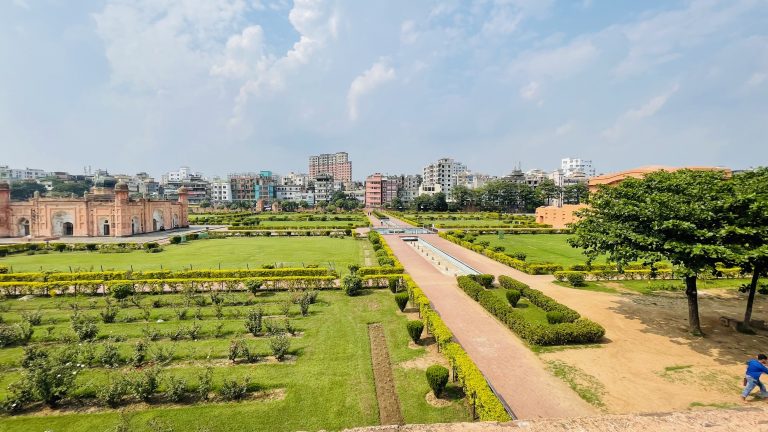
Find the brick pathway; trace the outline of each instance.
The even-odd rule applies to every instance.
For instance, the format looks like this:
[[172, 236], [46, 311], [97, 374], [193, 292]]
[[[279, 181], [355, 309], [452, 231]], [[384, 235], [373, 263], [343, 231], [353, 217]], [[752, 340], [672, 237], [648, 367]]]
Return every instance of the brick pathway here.
[[[516, 417], [523, 419], [563, 417], [581, 417], [595, 414], [596, 410], [577, 396], [564, 382], [550, 374], [539, 360], [508, 328], [493, 317], [458, 287], [455, 278], [443, 274], [422, 256], [400, 240], [399, 236], [388, 235], [384, 238], [406, 270], [425, 293], [452, 332], [495, 389], [512, 409]], [[438, 236], [429, 235], [429, 241], [439, 247]], [[404, 222], [393, 221], [405, 226]], [[378, 222], [373, 218], [374, 227]]]

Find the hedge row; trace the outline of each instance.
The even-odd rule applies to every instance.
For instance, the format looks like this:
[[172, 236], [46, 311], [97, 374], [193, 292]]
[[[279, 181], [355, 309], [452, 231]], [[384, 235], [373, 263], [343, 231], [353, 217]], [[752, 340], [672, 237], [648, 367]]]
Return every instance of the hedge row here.
[[334, 225], [325, 225], [321, 226], [315, 225], [251, 225], [237, 226], [231, 225], [227, 226], [227, 230], [234, 231], [250, 231], [285, 230], [289, 231], [312, 230], [342, 230], [368, 226], [368, 224], [364, 222], [357, 223], [353, 223]]
[[378, 267], [361, 267], [357, 272], [358, 276], [380, 275], [399, 274], [403, 274], [405, 269], [401, 266], [392, 267], [386, 266], [380, 266]]
[[[367, 235], [375, 252], [376, 252], [379, 265], [385, 267], [389, 267], [402, 268], [402, 265], [394, 254], [390, 247], [386, 243], [378, 232], [374, 230], [370, 230]], [[383, 256], [379, 253], [383, 250]]]
[[168, 291], [173, 292], [208, 292], [216, 290], [235, 291], [247, 290], [249, 285], [256, 283], [259, 289], [266, 290], [305, 289], [311, 288], [320, 289], [336, 289], [335, 276], [275, 276], [259, 278], [223, 278], [211, 279], [207, 278], [187, 279], [95, 280], [47, 282], [26, 282], [22, 281], [6, 282], [0, 282], [0, 293], [7, 296], [77, 294], [110, 294], [113, 287], [120, 285], [130, 285], [138, 292], [160, 293]]
[[[653, 271], [649, 269], [625, 269], [621, 271], [615, 269], [605, 270], [577, 271], [558, 271], [554, 272], [555, 279], [559, 281], [566, 281], [570, 275], [582, 275], [585, 280], [651, 280], [658, 279], [667, 280], [678, 279], [683, 277], [671, 269], [664, 268]], [[741, 268], [723, 268], [717, 270], [719, 277], [730, 279], [744, 277], [748, 277], [744, 273]]]
[[[295, 236], [319, 236], [342, 237], [346, 235], [351, 235], [351, 228], [339, 229], [326, 229], [320, 228], [309, 230], [276, 230], [271, 228], [262, 230], [242, 230], [220, 231], [209, 231], [209, 238], [243, 237], [271, 236], [278, 237], [282, 236], [286, 237]], [[346, 230], [350, 230], [350, 234], [347, 234]]]
[[421, 316], [426, 322], [427, 329], [435, 338], [438, 345], [447, 356], [451, 365], [454, 365], [458, 380], [462, 386], [465, 394], [469, 396], [475, 395], [475, 404], [478, 415], [481, 421], [495, 421], [502, 422], [511, 421], [510, 417], [499, 400], [490, 388], [483, 374], [460, 345], [452, 341], [453, 335], [437, 313], [431, 307], [429, 301], [422, 291], [408, 275], [404, 275], [403, 279], [413, 302], [419, 306]]
[[532, 289], [527, 285], [508, 276], [504, 275], [500, 275], [498, 279], [501, 286], [507, 289], [517, 289], [523, 297], [527, 298], [530, 302], [547, 312], [558, 312], [562, 314], [565, 322], [573, 322], [580, 318], [580, 314], [574, 310], [560, 303], [538, 290]]
[[572, 230], [557, 228], [501, 228], [495, 229], [466, 227], [461, 229], [468, 233], [470, 232], [474, 234], [498, 234], [499, 232], [512, 235], [519, 234], [570, 234]]
[[482, 245], [476, 244], [463, 240], [444, 232], [440, 232], [439, 236], [447, 240], [466, 248], [482, 254], [488, 257], [525, 273], [536, 275], [545, 274], [551, 274], [557, 271], [563, 271], [563, 266], [551, 263], [529, 263], [509, 256], [503, 253], [494, 251], [484, 247]]
[[[477, 301], [487, 310], [505, 324], [522, 339], [534, 345], [546, 346], [598, 342], [604, 335], [605, 331], [603, 327], [598, 324], [583, 318], [570, 322], [555, 324], [543, 324], [529, 321], [506, 301], [487, 290], [470, 278], [465, 276], [458, 276], [458, 282], [460, 287], [471, 297]], [[554, 301], [536, 290], [528, 288], [521, 293], [535, 304], [539, 302], [548, 306], [547, 299]]]
[[262, 269], [193, 270], [177, 271], [166, 270], [148, 271], [112, 271], [90, 272], [56, 272], [52, 273], [46, 272], [36, 272], [0, 274], [0, 282], [16, 281], [41, 282], [92, 280], [127, 280], [150, 279], [189, 279], [193, 278], [200, 279], [263, 277], [310, 276], [338, 276], [327, 268], [290, 268]]
[[433, 225], [438, 228], [452, 229], [461, 228], [480, 230], [494, 229], [494, 232], [498, 232], [499, 229], [503, 230], [506, 229], [516, 230], [527, 229], [551, 229], [550, 225], [534, 223], [522, 223], [518, 222], [486, 224], [482, 225], [469, 225], [458, 222], [456, 223], [437, 223]]

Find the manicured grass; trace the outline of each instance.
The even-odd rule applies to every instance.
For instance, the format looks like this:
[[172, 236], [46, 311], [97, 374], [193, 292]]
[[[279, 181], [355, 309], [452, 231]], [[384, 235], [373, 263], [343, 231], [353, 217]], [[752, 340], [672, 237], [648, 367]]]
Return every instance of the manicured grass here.
[[[506, 253], [518, 251], [523, 252], [527, 255], [526, 262], [549, 262], [562, 265], [566, 267], [577, 264], [583, 264], [587, 258], [583, 255], [579, 249], [572, 248], [567, 242], [569, 235], [561, 234], [504, 234], [501, 240], [498, 235], [484, 235], [478, 236], [476, 241], [485, 240], [490, 242], [491, 247], [498, 246], [503, 246]], [[604, 262], [602, 259], [597, 262]]]
[[618, 291], [614, 288], [608, 287], [599, 282], [587, 281], [584, 282], [585, 285], [580, 287], [575, 287], [566, 282], [554, 281], [553, 283], [559, 286], [572, 289], [576, 289], [590, 291], [609, 293], [617, 293]]
[[[333, 227], [347, 227], [351, 228], [363, 226], [367, 226], [364, 220], [349, 221], [335, 221], [331, 220], [327, 221], [311, 221], [299, 220], [277, 221], [261, 220], [258, 225], [258, 227], [271, 227], [275, 226], [280, 227], [310, 227], [314, 228]], [[236, 226], [232, 228], [237, 228]]]
[[[368, 323], [379, 322], [384, 326], [391, 360], [395, 367], [396, 386], [405, 420], [410, 423], [470, 421], [467, 410], [459, 401], [446, 408], [431, 407], [423, 399], [428, 389], [423, 370], [404, 370], [396, 364], [424, 355], [424, 349], [409, 349], [405, 315], [398, 314], [390, 292], [369, 290], [359, 297], [350, 298], [337, 291], [320, 291], [317, 303], [310, 308], [310, 317], [299, 317], [293, 309], [291, 319], [303, 333], [293, 339], [290, 353], [298, 356], [295, 361], [284, 363], [260, 363], [232, 365], [221, 359], [226, 354], [231, 336], [219, 339], [207, 337], [198, 341], [171, 342], [163, 338], [159, 343], [176, 346], [184, 354], [162, 372], [186, 378], [189, 384], [195, 385], [197, 373], [211, 361], [215, 365], [214, 386], [218, 386], [223, 378], [249, 376], [254, 387], [261, 389], [285, 389], [285, 398], [272, 400], [248, 400], [237, 403], [208, 403], [155, 407], [143, 405], [130, 407], [128, 420], [132, 431], [150, 431], [147, 422], [158, 418], [178, 431], [253, 431], [334, 430], [378, 423], [378, 414], [367, 332]], [[0, 431], [53, 430], [57, 431], [112, 430], [119, 422], [118, 410], [105, 409], [97, 412], [42, 416], [24, 415], [0, 418]], [[35, 299], [20, 306], [11, 299], [12, 309], [3, 315], [15, 320], [22, 309], [35, 309], [39, 306], [60, 325], [62, 311], [53, 299]], [[91, 386], [105, 382], [109, 373], [130, 373], [131, 367], [124, 367], [114, 372], [100, 368], [91, 368], [78, 379]], [[270, 313], [281, 313], [274, 308], [289, 297], [289, 293], [265, 293], [255, 298]], [[100, 325], [104, 332], [137, 334], [129, 328], [147, 326], [143, 321]], [[242, 335], [260, 354], [268, 354], [266, 339]], [[5, 369], [2, 374], [0, 393], [18, 372]], [[160, 298], [175, 302], [184, 298], [179, 295], [147, 296], [142, 301]], [[207, 327], [219, 322], [213, 318], [205, 318], [200, 322]], [[22, 353], [18, 348], [7, 348], [0, 351], [13, 350], [18, 361]], [[99, 299], [93, 309], [84, 312], [93, 315], [102, 304]], [[89, 298], [78, 298], [77, 302], [90, 305]], [[158, 308], [157, 314], [167, 314], [166, 308]], [[190, 325], [191, 319], [176, 324]], [[241, 300], [248, 294], [236, 294]], [[210, 314], [211, 305], [203, 307]], [[139, 309], [127, 308], [123, 313]]]
[[[546, 312], [534, 304], [530, 303], [528, 299], [523, 297], [518, 302], [515, 308], [518, 311], [528, 320], [548, 325], [548, 322], [546, 316]], [[505, 293], [506, 289], [495, 288], [490, 290], [493, 294], [507, 302]]]
[[333, 238], [317, 236], [313, 237], [256, 237], [196, 240], [179, 245], [167, 245], [162, 253], [153, 254], [137, 251], [126, 253], [71, 252], [29, 255], [13, 255], [0, 259], [0, 263], [12, 267], [14, 272], [35, 271], [66, 271], [70, 269], [95, 270], [105, 269], [124, 270], [132, 268], [136, 270], [156, 270], [161, 268], [173, 270], [193, 269], [210, 268], [256, 268], [266, 264], [280, 263], [286, 267], [301, 267], [308, 264], [316, 264], [326, 267], [331, 265], [343, 273], [349, 264], [360, 264], [360, 250], [364, 242], [350, 238]]

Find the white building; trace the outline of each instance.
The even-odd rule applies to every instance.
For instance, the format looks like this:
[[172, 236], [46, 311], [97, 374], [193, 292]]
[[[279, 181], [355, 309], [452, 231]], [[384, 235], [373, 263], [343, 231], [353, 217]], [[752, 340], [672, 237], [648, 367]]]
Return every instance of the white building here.
[[462, 185], [470, 189], [477, 189], [481, 187], [489, 181], [494, 179], [495, 177], [485, 174], [477, 173], [473, 173], [469, 171], [463, 171], [458, 174], [457, 179], [457, 185]]
[[183, 166], [177, 171], [171, 171], [161, 176], [161, 183], [164, 184], [189, 180], [193, 177], [197, 177], [201, 178], [203, 177], [201, 173], [193, 172], [190, 167]]
[[288, 186], [300, 186], [306, 188], [309, 184], [310, 178], [308, 174], [290, 172], [290, 173], [281, 177], [280, 184]]
[[232, 202], [231, 183], [229, 179], [222, 179], [217, 177], [212, 180], [210, 184], [211, 190], [211, 200], [214, 202]]
[[467, 166], [450, 158], [443, 158], [434, 163], [426, 166], [423, 170], [422, 184], [420, 190], [430, 191], [434, 191], [436, 186], [440, 185], [440, 191], [446, 194], [446, 196], [450, 196], [452, 188], [458, 184], [458, 177], [460, 173], [467, 171]]
[[49, 176], [51, 174], [41, 169], [31, 169], [33, 168], [17, 169], [9, 168], [9, 166], [0, 166], [0, 180], [4, 180], [8, 182], [30, 180], [35, 180]]
[[573, 176], [575, 172], [580, 172], [584, 174], [588, 177], [592, 177], [596, 175], [595, 171], [592, 165], [592, 160], [588, 160], [577, 158], [565, 158], [561, 160], [561, 169], [566, 176]]

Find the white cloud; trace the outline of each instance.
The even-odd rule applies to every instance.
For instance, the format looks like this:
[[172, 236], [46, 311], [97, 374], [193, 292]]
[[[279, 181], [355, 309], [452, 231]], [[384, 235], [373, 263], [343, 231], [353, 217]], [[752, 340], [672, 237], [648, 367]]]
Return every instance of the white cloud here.
[[628, 110], [618, 118], [613, 126], [603, 131], [602, 134], [605, 138], [615, 139], [621, 136], [626, 128], [634, 124], [643, 119], [654, 116], [660, 110], [664, 107], [671, 96], [678, 91], [679, 85], [676, 84], [668, 90], [660, 94], [653, 97], [640, 107]]
[[271, 60], [265, 53], [263, 30], [259, 25], [246, 27], [241, 34], [232, 35], [227, 41], [224, 59], [211, 67], [211, 74], [228, 78], [244, 78], [256, 74], [261, 73], [265, 70], [267, 65]]
[[402, 22], [401, 26], [400, 39], [403, 44], [413, 44], [418, 38], [419, 34], [415, 27], [415, 22], [411, 20], [407, 20]]
[[555, 131], [555, 135], [560, 136], [566, 135], [573, 130], [573, 129], [575, 125], [573, 121], [569, 121], [557, 127]]
[[572, 41], [566, 45], [555, 48], [528, 51], [523, 53], [511, 64], [510, 69], [511, 73], [523, 73], [530, 77], [548, 77], [556, 79], [562, 79], [577, 73], [589, 64], [598, 54], [598, 49], [586, 38]]
[[757, 72], [753, 74], [752, 75], [747, 82], [748, 87], [749, 86], [757, 86], [763, 83], [768, 76], [768, 74], [761, 72]]
[[355, 121], [358, 117], [358, 106], [360, 98], [376, 89], [385, 83], [394, 79], [396, 75], [394, 69], [386, 65], [384, 61], [381, 60], [374, 64], [362, 74], [354, 79], [350, 86], [347, 96], [348, 113], [350, 120]]
[[519, 93], [522, 98], [528, 100], [533, 100], [538, 99], [540, 86], [538, 82], [532, 81], [526, 85], [520, 88]]

